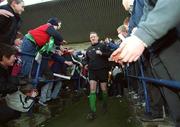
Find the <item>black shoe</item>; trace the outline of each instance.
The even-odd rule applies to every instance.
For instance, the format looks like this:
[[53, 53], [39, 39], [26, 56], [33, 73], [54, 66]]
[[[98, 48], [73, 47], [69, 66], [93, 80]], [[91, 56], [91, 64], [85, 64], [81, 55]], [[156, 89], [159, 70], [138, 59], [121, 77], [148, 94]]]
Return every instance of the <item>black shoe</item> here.
[[140, 118], [141, 121], [146, 122], [160, 122], [164, 121], [164, 120], [163, 116], [158, 114], [159, 115], [146, 114]]
[[107, 103], [103, 103], [102, 108], [102, 112], [105, 114], [107, 111]]
[[91, 111], [91, 112], [88, 113], [86, 119], [88, 120], [92, 120], [96, 119], [96, 113]]

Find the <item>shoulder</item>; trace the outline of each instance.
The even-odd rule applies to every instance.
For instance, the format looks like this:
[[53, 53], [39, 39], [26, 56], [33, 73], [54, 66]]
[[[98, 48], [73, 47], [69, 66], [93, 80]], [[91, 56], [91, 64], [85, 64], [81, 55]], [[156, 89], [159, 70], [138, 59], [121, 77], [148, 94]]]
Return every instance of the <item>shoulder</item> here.
[[98, 45], [101, 46], [105, 46], [107, 45], [103, 42], [99, 42]]
[[55, 31], [56, 31], [54, 27], [52, 26], [54, 25], [47, 24], [43, 25], [48, 29], [46, 30]]
[[12, 8], [8, 5], [2, 5], [4, 6], [0, 6], [0, 9], [3, 9], [10, 12], [14, 14], [14, 12]]
[[102, 48], [106, 48], [107, 46], [108, 45], [104, 43], [100, 43], [99, 42], [98, 47]]
[[92, 46], [89, 46], [87, 49], [87, 51], [91, 50], [92, 48]]

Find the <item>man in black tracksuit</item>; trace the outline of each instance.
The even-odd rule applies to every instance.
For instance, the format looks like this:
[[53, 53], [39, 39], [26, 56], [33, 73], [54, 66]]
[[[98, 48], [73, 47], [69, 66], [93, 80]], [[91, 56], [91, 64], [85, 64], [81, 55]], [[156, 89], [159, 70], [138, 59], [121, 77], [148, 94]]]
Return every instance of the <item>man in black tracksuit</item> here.
[[104, 111], [106, 111], [107, 105], [106, 100], [107, 102], [107, 83], [109, 66], [108, 65], [108, 57], [110, 56], [111, 52], [105, 44], [101, 43], [100, 44], [98, 40], [99, 38], [97, 34], [98, 33], [92, 32], [90, 34], [91, 46], [87, 49], [86, 56], [85, 60], [87, 65], [88, 65], [89, 75], [90, 90], [89, 101], [91, 112], [87, 115], [87, 119], [93, 120], [95, 118], [96, 106], [96, 90], [97, 82], [99, 82], [101, 87], [103, 100], [103, 107]]

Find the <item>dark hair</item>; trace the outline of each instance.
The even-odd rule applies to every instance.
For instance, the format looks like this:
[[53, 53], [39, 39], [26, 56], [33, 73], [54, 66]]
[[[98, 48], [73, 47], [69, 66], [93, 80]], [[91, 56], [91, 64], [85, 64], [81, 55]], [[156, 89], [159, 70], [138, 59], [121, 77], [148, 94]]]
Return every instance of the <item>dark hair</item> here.
[[14, 1], [18, 4], [25, 1], [21, 0], [7, 0], [7, 1], [9, 5]]
[[90, 32], [90, 35], [93, 34], [99, 35], [95, 32]]
[[27, 85], [20, 86], [20, 91], [25, 94], [31, 92], [31, 91], [33, 88], [34, 87], [30, 84], [25, 84]]
[[7, 57], [8, 58], [12, 57], [10, 56], [16, 54], [18, 52], [16, 48], [12, 46], [5, 44], [1, 42], [0, 43], [0, 61], [2, 61], [3, 56]]
[[49, 19], [48, 22], [49, 23], [52, 25], [57, 26], [58, 26], [59, 21], [60, 22], [57, 17], [53, 17]]

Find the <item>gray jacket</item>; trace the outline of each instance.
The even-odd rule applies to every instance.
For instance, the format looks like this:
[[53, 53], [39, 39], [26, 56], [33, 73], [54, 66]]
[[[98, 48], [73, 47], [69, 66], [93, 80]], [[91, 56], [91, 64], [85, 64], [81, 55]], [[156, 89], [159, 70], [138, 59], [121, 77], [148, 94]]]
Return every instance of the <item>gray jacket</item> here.
[[179, 25], [180, 23], [180, 9], [179, 4], [180, 6], [180, 0], [157, 0], [155, 7], [151, 7], [153, 6], [149, 4], [148, 0], [144, 0], [145, 4], [143, 15], [138, 25], [138, 29], [135, 31], [134, 35], [141, 39], [141, 40], [149, 46], [156, 40], [160, 38], [164, 35], [171, 29]]

